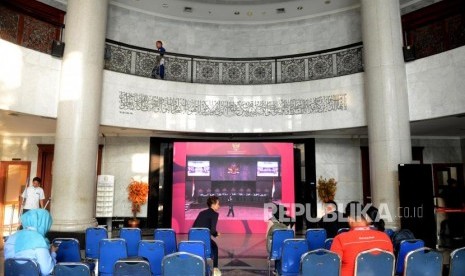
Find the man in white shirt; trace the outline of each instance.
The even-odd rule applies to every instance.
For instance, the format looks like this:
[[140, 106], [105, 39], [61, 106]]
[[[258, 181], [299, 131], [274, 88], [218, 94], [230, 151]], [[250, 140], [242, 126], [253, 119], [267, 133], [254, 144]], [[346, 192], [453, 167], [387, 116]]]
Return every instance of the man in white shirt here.
[[41, 181], [42, 180], [38, 177], [34, 177], [33, 179], [32, 186], [30, 186], [26, 188], [21, 196], [23, 199], [23, 214], [31, 209], [36, 209], [45, 207], [44, 206], [44, 201], [45, 197], [43, 189], [40, 187]]

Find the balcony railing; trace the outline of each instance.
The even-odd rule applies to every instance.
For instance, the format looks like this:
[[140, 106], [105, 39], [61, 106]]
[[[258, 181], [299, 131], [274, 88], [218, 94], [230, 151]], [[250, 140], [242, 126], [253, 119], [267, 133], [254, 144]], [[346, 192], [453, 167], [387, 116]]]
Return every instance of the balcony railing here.
[[[362, 42], [315, 52], [284, 56], [252, 58], [237, 58], [209, 57], [165, 52], [165, 80], [196, 83], [239, 85], [268, 84], [296, 82], [328, 78], [363, 72], [362, 49]], [[155, 50], [131, 45], [107, 39], [106, 46], [106, 58], [105, 69], [118, 72], [145, 77], [151, 77], [151, 73], [155, 63], [155, 58], [159, 52]]]

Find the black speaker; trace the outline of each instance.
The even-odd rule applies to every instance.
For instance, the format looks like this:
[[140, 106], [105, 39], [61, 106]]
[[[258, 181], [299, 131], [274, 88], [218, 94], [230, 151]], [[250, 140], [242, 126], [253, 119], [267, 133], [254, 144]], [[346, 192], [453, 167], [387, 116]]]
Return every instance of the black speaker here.
[[55, 57], [63, 57], [64, 51], [65, 43], [60, 41], [54, 40], [53, 39], [51, 55]]
[[405, 46], [407, 47], [403, 47], [403, 51], [404, 61], [406, 62], [415, 60], [415, 52], [413, 47], [411, 46]]
[[399, 191], [400, 207], [398, 211], [401, 221], [401, 228], [410, 230], [414, 233], [415, 238], [422, 239], [427, 247], [436, 248], [437, 239], [434, 209], [434, 193], [432, 169], [432, 165], [422, 164], [401, 164], [398, 166], [399, 174]]

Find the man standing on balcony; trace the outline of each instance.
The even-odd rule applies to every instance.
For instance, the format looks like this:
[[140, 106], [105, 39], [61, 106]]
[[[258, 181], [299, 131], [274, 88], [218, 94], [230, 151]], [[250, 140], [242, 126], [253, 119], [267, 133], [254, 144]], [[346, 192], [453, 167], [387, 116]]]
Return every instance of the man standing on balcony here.
[[156, 47], [159, 52], [159, 54], [156, 58], [155, 62], [155, 66], [152, 71], [152, 76], [153, 78], [157, 78], [164, 79], [165, 74], [164, 59], [165, 49], [163, 46], [162, 40], [161, 42], [160, 40], [156, 42]]

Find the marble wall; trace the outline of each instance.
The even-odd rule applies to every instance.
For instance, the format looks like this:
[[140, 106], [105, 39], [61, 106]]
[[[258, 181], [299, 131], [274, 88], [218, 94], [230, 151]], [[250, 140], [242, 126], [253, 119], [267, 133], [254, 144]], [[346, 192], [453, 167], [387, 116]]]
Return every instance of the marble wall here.
[[61, 66], [61, 60], [46, 54], [23, 47], [17, 45], [0, 39], [0, 109], [9, 110], [40, 116], [53, 117], [57, 117], [57, 105]]
[[406, 68], [409, 100], [409, 112], [411, 121], [422, 120], [465, 113], [465, 94], [463, 90], [465, 86], [465, 80], [463, 72], [465, 72], [465, 47], [460, 47], [455, 49], [411, 62], [406, 64]]
[[454, 139], [412, 139], [412, 147], [424, 147], [423, 154], [423, 160], [425, 164], [440, 163], [462, 163], [465, 159], [462, 158], [462, 153], [461, 140], [456, 138]]
[[[148, 182], [150, 138], [146, 137], [108, 137], [103, 140], [104, 147], [103, 151], [102, 174], [115, 175], [115, 187], [113, 216], [128, 217], [132, 216], [131, 209], [131, 204], [128, 198], [127, 187], [132, 178]], [[141, 212], [137, 215], [141, 217], [146, 217], [147, 213], [147, 206], [146, 204], [141, 207]]]
[[173, 52], [196, 55], [216, 57], [260, 57], [285, 55], [309, 52], [341, 46], [361, 41], [360, 9], [356, 8], [346, 11], [295, 21], [267, 24], [222, 24], [200, 23], [167, 19], [158, 17], [150, 14], [110, 5], [108, 16], [107, 38], [130, 44], [153, 49], [156, 40], [163, 40], [168, 52]]
[[[339, 204], [345, 204], [353, 200], [362, 201], [363, 199], [362, 178], [361, 155], [361, 151], [360, 149], [361, 143], [360, 139], [328, 138], [316, 138], [315, 143], [316, 173], [318, 179], [321, 175], [324, 178], [334, 178], [338, 181], [335, 201]], [[319, 214], [322, 210], [320, 201], [319, 201], [318, 208]]]

